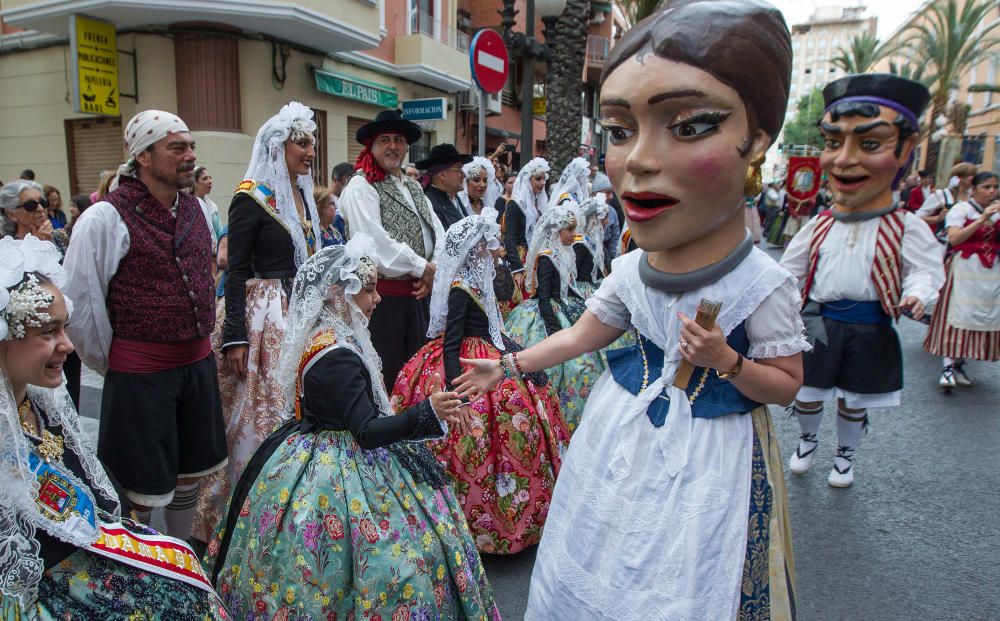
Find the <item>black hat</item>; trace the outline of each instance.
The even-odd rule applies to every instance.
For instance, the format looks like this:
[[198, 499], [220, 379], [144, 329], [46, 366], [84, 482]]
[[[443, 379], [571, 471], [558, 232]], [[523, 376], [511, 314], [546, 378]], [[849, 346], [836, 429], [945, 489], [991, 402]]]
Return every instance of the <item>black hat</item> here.
[[454, 145], [446, 143], [434, 146], [431, 150], [429, 158], [414, 163], [418, 169], [425, 171], [437, 166], [445, 165], [453, 163], [460, 163], [464, 164], [472, 161], [474, 157], [470, 154], [460, 154]]
[[930, 93], [925, 86], [917, 82], [891, 74], [879, 73], [847, 75], [830, 83], [822, 90], [826, 108], [839, 101], [848, 98], [869, 98], [873, 104], [883, 99], [888, 106], [890, 102], [907, 110], [917, 119], [921, 117], [930, 100]]
[[356, 139], [358, 143], [364, 144], [366, 140], [372, 138], [377, 134], [389, 132], [403, 134], [410, 145], [422, 137], [422, 129], [416, 124], [403, 118], [402, 110], [394, 109], [380, 111], [374, 120], [360, 127], [356, 133]]

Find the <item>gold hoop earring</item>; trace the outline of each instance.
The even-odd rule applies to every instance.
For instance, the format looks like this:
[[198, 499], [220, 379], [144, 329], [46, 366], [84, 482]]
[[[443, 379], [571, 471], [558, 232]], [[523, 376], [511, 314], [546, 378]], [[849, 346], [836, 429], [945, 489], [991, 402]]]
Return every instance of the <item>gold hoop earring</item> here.
[[765, 160], [765, 156], [761, 155], [751, 161], [750, 165], [746, 173], [744, 191], [744, 196], [757, 196], [763, 189], [761, 167]]

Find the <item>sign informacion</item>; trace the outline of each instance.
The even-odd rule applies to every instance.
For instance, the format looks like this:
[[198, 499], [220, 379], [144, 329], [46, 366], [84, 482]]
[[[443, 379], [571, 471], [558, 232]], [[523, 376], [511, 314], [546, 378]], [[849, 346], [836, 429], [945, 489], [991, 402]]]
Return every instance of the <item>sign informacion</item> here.
[[448, 101], [447, 98], [427, 98], [425, 99], [407, 100], [400, 102], [404, 118], [413, 121], [438, 121], [447, 120]]
[[793, 199], [800, 202], [810, 200], [817, 195], [821, 185], [822, 173], [818, 157], [789, 157], [786, 185], [788, 195]]
[[506, 82], [509, 68], [509, 56], [502, 37], [495, 31], [488, 29], [483, 29], [478, 32], [472, 40], [470, 47], [470, 66], [472, 75], [479, 88], [488, 93], [495, 94], [500, 92]]
[[340, 74], [315, 68], [314, 75], [317, 89], [324, 93], [355, 100], [385, 108], [396, 108], [398, 104], [398, 95], [395, 88]]
[[70, 15], [70, 43], [72, 74], [73, 111], [112, 116], [120, 116], [119, 104], [116, 26], [112, 23], [80, 15]]

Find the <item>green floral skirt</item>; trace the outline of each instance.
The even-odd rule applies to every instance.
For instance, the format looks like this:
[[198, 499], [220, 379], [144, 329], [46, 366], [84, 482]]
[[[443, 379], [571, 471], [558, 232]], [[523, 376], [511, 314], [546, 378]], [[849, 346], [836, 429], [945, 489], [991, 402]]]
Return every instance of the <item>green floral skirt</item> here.
[[[546, 370], [553, 389], [559, 397], [561, 411], [570, 431], [574, 431], [579, 423], [592, 387], [604, 371], [605, 363], [599, 353], [587, 353]], [[544, 321], [539, 311], [537, 298], [530, 298], [517, 307], [508, 317], [505, 328], [510, 337], [526, 348], [540, 342], [547, 336]], [[568, 317], [574, 314], [578, 317], [583, 311], [583, 304], [575, 299], [568, 303], [551, 302], [560, 324], [564, 329], [573, 325]]]
[[241, 509], [221, 526], [209, 546], [207, 567], [216, 567], [216, 589], [235, 618], [243, 620], [356, 619], [373, 620], [500, 619], [492, 593], [461, 508], [448, 485], [438, 489], [416, 480], [388, 449], [363, 450], [347, 431], [300, 432], [296, 430], [276, 444], [266, 442], [262, 450], [274, 453], [253, 457], [267, 460], [259, 470], [249, 466], [244, 475], [256, 475], [253, 481], [243, 480], [231, 502]]

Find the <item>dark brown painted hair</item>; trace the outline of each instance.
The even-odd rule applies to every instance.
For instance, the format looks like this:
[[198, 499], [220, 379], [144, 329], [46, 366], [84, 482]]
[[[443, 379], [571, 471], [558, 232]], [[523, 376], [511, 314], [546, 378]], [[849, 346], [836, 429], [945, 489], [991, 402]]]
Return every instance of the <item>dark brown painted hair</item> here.
[[631, 28], [612, 50], [602, 76], [602, 84], [621, 63], [634, 56], [643, 56], [649, 53], [701, 69], [735, 90], [744, 101], [752, 129], [761, 128], [774, 139], [783, 125], [789, 92], [792, 55], [790, 34], [781, 12], [764, 0], [675, 0]]

